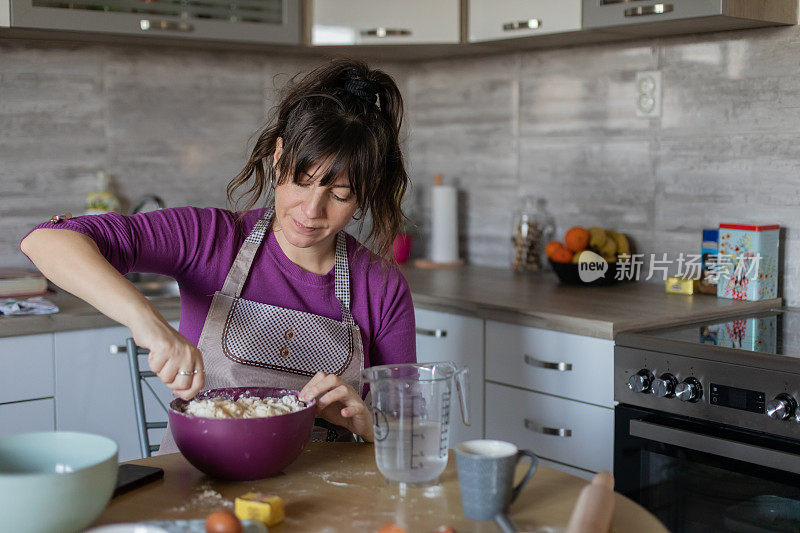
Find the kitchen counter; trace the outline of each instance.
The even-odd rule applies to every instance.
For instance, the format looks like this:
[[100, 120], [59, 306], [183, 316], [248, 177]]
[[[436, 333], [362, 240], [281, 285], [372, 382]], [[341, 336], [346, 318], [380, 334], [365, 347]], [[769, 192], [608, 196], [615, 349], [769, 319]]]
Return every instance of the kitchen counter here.
[[[562, 285], [552, 273], [516, 273], [507, 269], [472, 266], [449, 270], [436, 270], [407, 267], [401, 268], [411, 289], [415, 306], [424, 308], [611, 340], [621, 331], [650, 327], [665, 326], [693, 320], [714, 319], [781, 306], [782, 300], [776, 299], [753, 302], [729, 300], [701, 294], [690, 296], [665, 293], [663, 283], [631, 282], [608, 287], [587, 287]], [[59, 314], [45, 315], [0, 317], [0, 337], [115, 326], [117, 324], [80, 300], [63, 291], [47, 297], [61, 308]], [[168, 321], [180, 318], [180, 298], [162, 298], [151, 299]]]
[[[286, 502], [286, 520], [270, 529], [270, 533], [294, 531], [323, 531], [327, 533], [375, 530], [393, 521], [411, 533], [432, 531], [440, 525], [449, 525], [459, 532], [497, 532], [495, 523], [471, 521], [463, 516], [453, 451], [438, 484], [425, 487], [408, 487], [404, 495], [397, 484], [388, 485], [376, 467], [373, 445], [353, 443], [310, 443], [298, 460], [278, 476], [251, 482], [229, 482], [212, 480], [194, 468], [178, 453], [134, 461], [130, 463], [161, 467], [165, 470], [164, 479], [113, 499], [94, 525], [161, 519], [180, 519], [203, 518], [245, 492], [256, 491], [280, 495]], [[510, 516], [523, 532], [542, 526], [565, 526], [580, 492], [587, 481], [547, 467], [539, 467], [510, 510]], [[637, 504], [620, 494], [615, 494], [615, 512], [612, 529], [618, 533], [645, 531], [656, 533], [667, 531], [655, 517]], [[518, 480], [526, 466], [524, 462], [519, 465]]]
[[[91, 306], [73, 295], [59, 290], [54, 294], [50, 294], [44, 297], [59, 307], [59, 313], [44, 315], [0, 316], [0, 338], [21, 335], [28, 335], [85, 329], [90, 329], [119, 326], [118, 323], [102, 314]], [[180, 299], [176, 297], [150, 298], [164, 317], [170, 321], [180, 319]]]
[[759, 301], [738, 301], [702, 294], [691, 295], [667, 294], [662, 283], [628, 282], [606, 287], [587, 287], [561, 284], [553, 273], [516, 273], [508, 269], [472, 266], [465, 266], [457, 269], [435, 269], [403, 268], [403, 272], [411, 288], [415, 305], [419, 307], [604, 339], [613, 339], [620, 331], [672, 325], [689, 321], [721, 318], [781, 306], [781, 298]]

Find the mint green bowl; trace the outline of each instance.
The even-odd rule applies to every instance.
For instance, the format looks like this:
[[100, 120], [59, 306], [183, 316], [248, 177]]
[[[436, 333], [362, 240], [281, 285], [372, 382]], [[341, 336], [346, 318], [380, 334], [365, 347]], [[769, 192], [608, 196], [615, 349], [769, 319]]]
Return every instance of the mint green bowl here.
[[18, 533], [69, 533], [82, 530], [97, 518], [109, 500], [116, 484], [118, 467], [117, 462], [118, 447], [113, 440], [99, 435], [73, 432], [43, 432], [12, 435], [0, 439], [0, 530]]

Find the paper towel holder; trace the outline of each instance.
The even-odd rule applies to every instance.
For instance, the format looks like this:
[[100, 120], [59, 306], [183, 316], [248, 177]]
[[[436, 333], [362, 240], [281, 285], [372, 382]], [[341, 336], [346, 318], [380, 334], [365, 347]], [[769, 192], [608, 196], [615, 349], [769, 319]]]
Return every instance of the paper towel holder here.
[[[457, 191], [452, 187], [447, 187], [452, 192], [449, 192], [449, 198], [445, 197], [444, 200], [449, 200], [449, 204], [444, 204], [450, 208], [448, 211], [452, 217], [450, 229], [456, 234], [451, 233], [449, 241], [444, 244], [449, 244], [452, 251], [452, 255], [458, 256], [457, 249], [457, 211]], [[432, 258], [423, 258], [414, 260], [414, 266], [419, 268], [432, 269], [448, 269], [457, 268], [463, 266], [464, 262], [463, 258], [457, 258], [453, 260], [445, 261], [439, 260], [437, 261]], [[443, 174], [438, 173], [433, 176], [434, 191], [438, 188], [444, 189], [443, 180]], [[434, 246], [436, 242], [435, 230], [433, 228], [431, 238], [431, 246]], [[436, 201], [436, 192], [434, 192], [432, 204], [435, 205]], [[435, 213], [432, 213], [432, 218], [435, 218]]]

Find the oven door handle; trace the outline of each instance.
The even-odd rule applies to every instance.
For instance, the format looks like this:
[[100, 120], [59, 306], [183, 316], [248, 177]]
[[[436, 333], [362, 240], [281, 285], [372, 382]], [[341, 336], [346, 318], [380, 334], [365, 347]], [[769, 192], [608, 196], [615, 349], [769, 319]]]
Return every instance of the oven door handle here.
[[631, 419], [629, 429], [630, 435], [653, 441], [734, 459], [744, 462], [772, 468], [778, 470], [800, 474], [800, 455], [793, 454], [707, 435], [700, 433], [687, 431], [640, 420]]

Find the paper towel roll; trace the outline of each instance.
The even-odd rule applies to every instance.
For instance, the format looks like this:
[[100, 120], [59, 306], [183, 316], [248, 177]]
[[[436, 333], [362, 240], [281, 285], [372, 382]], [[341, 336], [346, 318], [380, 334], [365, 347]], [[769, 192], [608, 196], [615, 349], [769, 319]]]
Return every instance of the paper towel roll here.
[[454, 186], [441, 185], [432, 187], [432, 216], [430, 260], [437, 263], [450, 263], [459, 260], [458, 248], [457, 190]]

